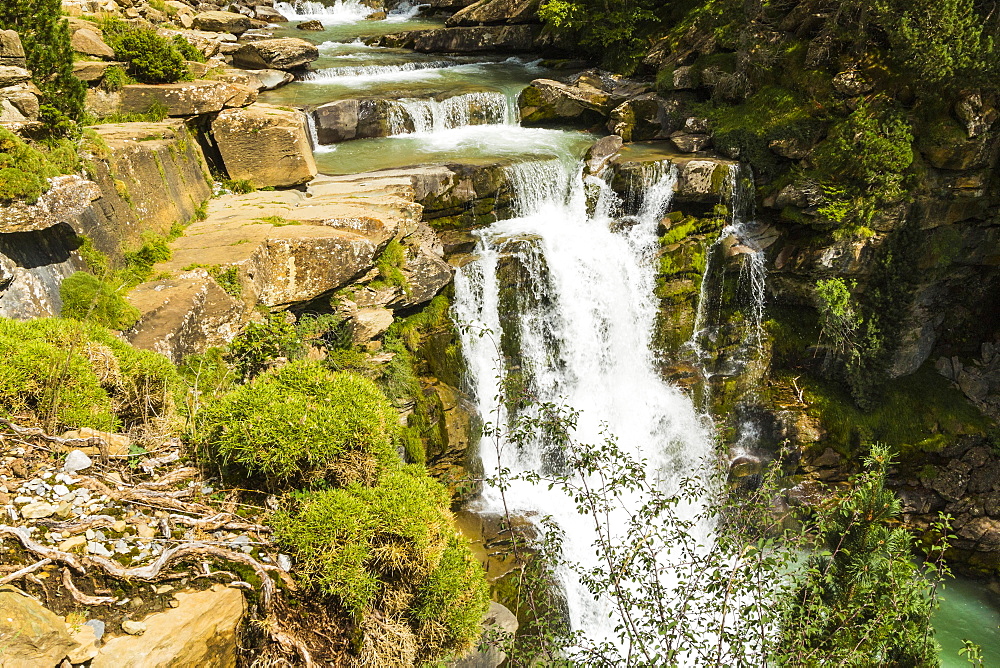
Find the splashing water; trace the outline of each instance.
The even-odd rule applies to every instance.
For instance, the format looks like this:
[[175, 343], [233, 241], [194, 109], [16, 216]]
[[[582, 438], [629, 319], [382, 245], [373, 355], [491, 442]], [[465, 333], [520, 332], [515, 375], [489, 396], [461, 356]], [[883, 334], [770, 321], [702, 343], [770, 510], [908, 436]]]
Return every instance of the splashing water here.
[[477, 92], [456, 96], [439, 101], [431, 99], [403, 99], [395, 101], [388, 119], [391, 135], [409, 134], [408, 126], [412, 126], [412, 133], [428, 133], [475, 125], [517, 125], [520, 119], [516, 101], [503, 93], [495, 92]]
[[[483, 417], [497, 425], [507, 420], [498, 378], [506, 368], [517, 368], [538, 402], [555, 402], [581, 411], [574, 435], [580, 443], [599, 444], [610, 431], [629, 455], [647, 462], [650, 475], [672, 490], [682, 477], [693, 475], [713, 451], [711, 432], [687, 395], [664, 381], [657, 372], [651, 347], [658, 306], [654, 293], [658, 225], [669, 207], [676, 181], [676, 170], [666, 168], [644, 189], [637, 215], [616, 221], [614, 217], [623, 205], [604, 180], [582, 176], [581, 168], [557, 159], [522, 163], [508, 169], [517, 218], [496, 223], [481, 233], [477, 261], [464, 266], [457, 275], [454, 316], [457, 322], [479, 325], [516, 344], [516, 355], [499, 361], [496, 344], [468, 329], [462, 337], [472, 388]], [[550, 516], [565, 532], [563, 551], [587, 567], [597, 567], [598, 556], [593, 546], [597, 536], [591, 519], [577, 514], [573, 500], [562, 491], [518, 479], [505, 495], [513, 512], [527, 516]], [[571, 627], [595, 641], [614, 640], [616, 618], [609, 600], [598, 598], [568, 569], [556, 572], [566, 596]], [[495, 475], [501, 464], [516, 472], [543, 471], [551, 464], [551, 445], [540, 441], [521, 449], [500, 442], [499, 453], [485, 443], [481, 452], [486, 473]], [[608, 519], [612, 532], [627, 525], [628, 511], [641, 501], [624, 493], [619, 514]], [[483, 512], [498, 512], [504, 507], [497, 489], [486, 488], [479, 503]], [[713, 527], [700, 523], [696, 528], [699, 541], [710, 545]], [[700, 509], [692, 507], [679, 510], [693, 520]], [[598, 194], [588, 207], [587, 192]]]
[[337, 0], [331, 5], [312, 0], [296, 0], [292, 2], [276, 2], [273, 7], [289, 21], [318, 20], [324, 24], [336, 24], [351, 23], [363, 20], [375, 11], [371, 8], [365, 5], [359, 0]]

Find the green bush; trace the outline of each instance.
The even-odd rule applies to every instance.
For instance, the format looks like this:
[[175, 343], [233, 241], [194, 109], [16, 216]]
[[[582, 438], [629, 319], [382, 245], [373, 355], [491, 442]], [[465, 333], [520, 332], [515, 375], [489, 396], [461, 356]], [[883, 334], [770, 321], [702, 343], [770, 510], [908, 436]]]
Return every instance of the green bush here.
[[399, 429], [397, 413], [371, 380], [352, 374], [330, 372], [318, 363], [301, 361], [289, 364], [277, 372], [266, 374], [222, 397], [202, 410], [198, 420], [198, 440], [222, 463], [238, 467], [241, 473], [263, 476], [270, 487], [277, 487], [292, 482], [309, 482], [326, 479], [342, 484], [358, 480], [374, 483], [385, 467], [398, 461], [395, 444]]
[[[456, 535], [449, 508], [450, 498], [444, 486], [428, 477], [420, 466], [407, 466], [384, 476], [376, 488], [353, 484], [344, 489], [324, 490], [297, 495], [295, 506], [276, 513], [272, 520], [276, 539], [288, 547], [297, 558], [299, 576], [305, 585], [334, 597], [358, 622], [369, 612], [377, 610], [383, 618], [402, 618], [410, 627], [423, 660], [431, 662], [469, 649], [481, 632], [480, 621], [488, 605], [488, 590], [482, 568], [475, 562], [466, 543]], [[365, 637], [363, 643], [377, 644], [378, 638]]]
[[55, 159], [55, 165], [49, 158], [49, 154], [29, 144], [8, 130], [0, 127], [0, 202], [9, 202], [21, 200], [31, 203], [37, 201], [38, 197], [49, 190], [48, 178], [60, 175], [65, 171], [72, 172], [78, 167], [78, 160], [75, 156], [75, 152], [67, 152], [67, 147], [59, 143], [52, 152]]
[[202, 63], [206, 62], [205, 55], [190, 42], [180, 35], [176, 35], [172, 41], [173, 45], [185, 60]]
[[[74, 52], [70, 43], [70, 35], [67, 21], [62, 16], [61, 0], [4, 0], [0, 5], [0, 29], [13, 29], [19, 34], [25, 51], [28, 69], [32, 71], [34, 83], [42, 90], [45, 104], [70, 120], [77, 120], [83, 113], [86, 85], [73, 75]], [[0, 183], [6, 181], [0, 176]]]
[[116, 330], [126, 330], [138, 321], [141, 313], [123, 298], [121, 284], [112, 283], [85, 272], [76, 272], [64, 280], [60, 287], [60, 295], [63, 302], [61, 316], [91, 322]]
[[233, 340], [228, 349], [227, 360], [244, 380], [251, 379], [269, 367], [271, 362], [279, 358], [294, 359], [300, 356], [303, 350], [303, 342], [295, 326], [287, 321], [284, 313], [268, 314], [266, 321], [249, 323], [243, 331]]
[[0, 412], [6, 415], [30, 416], [50, 429], [86, 427], [107, 430], [136, 426], [154, 418], [168, 418], [173, 412], [172, 396], [177, 384], [177, 375], [172, 364], [162, 356], [151, 352], [136, 350], [100, 327], [64, 319], [50, 318], [23, 322], [0, 318], [0, 355], [5, 360], [0, 369]]
[[135, 82], [122, 67], [116, 65], [108, 68], [103, 75], [101, 82], [101, 87], [112, 92], [120, 90], [125, 86]]
[[166, 39], [157, 33], [155, 29], [132, 26], [114, 17], [109, 17], [102, 22], [105, 40], [114, 51], [117, 59], [128, 64], [130, 74], [141, 82], [154, 84], [171, 83], [192, 78], [185, 62], [185, 56], [174, 41]]

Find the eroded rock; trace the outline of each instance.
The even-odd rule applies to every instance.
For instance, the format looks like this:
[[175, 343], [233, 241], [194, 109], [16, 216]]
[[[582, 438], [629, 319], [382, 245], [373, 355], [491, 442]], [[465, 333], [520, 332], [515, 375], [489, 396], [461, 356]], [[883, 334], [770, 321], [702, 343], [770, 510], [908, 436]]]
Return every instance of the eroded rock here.
[[459, 11], [446, 21], [446, 26], [450, 27], [463, 26], [476, 26], [500, 24], [539, 23], [538, 11], [540, 4], [540, 0], [479, 0]]
[[249, 69], [267, 69], [292, 70], [300, 68], [319, 58], [318, 48], [313, 44], [305, 40], [296, 38], [282, 38], [259, 40], [245, 44], [232, 54], [233, 64], [238, 67]]
[[4, 668], [37, 668], [41, 666], [55, 666], [78, 645], [70, 636], [62, 619], [42, 606], [38, 601], [12, 586], [0, 586], [0, 637], [3, 643], [3, 652], [0, 656]]
[[230, 178], [248, 180], [258, 187], [289, 187], [303, 184], [313, 179], [318, 172], [311, 149], [304, 113], [260, 103], [243, 109], [228, 110], [220, 113], [212, 125], [212, 131]]

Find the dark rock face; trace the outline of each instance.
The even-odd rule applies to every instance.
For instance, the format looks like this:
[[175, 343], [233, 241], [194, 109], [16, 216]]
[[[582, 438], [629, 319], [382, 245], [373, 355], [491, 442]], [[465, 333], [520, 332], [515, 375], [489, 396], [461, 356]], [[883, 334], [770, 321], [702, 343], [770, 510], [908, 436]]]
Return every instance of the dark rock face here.
[[372, 42], [382, 46], [414, 49], [421, 52], [464, 53], [524, 53], [536, 51], [543, 46], [540, 41], [542, 30], [541, 25], [515, 25], [458, 27], [419, 31], [411, 31], [383, 37]]
[[459, 11], [447, 20], [446, 26], [451, 27], [508, 24], [539, 23], [538, 12], [541, 0], [481, 0]]

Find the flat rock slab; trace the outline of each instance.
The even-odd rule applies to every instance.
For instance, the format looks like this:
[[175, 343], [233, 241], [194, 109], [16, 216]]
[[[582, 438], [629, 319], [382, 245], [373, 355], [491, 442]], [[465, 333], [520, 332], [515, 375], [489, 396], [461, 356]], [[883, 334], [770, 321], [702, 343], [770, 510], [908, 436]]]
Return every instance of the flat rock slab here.
[[305, 40], [297, 38], [282, 38], [261, 40], [245, 44], [238, 50], [232, 54], [234, 66], [247, 69], [267, 69], [290, 70], [298, 69], [318, 59], [319, 53], [317, 46]]
[[118, 95], [118, 111], [125, 113], [146, 113], [157, 104], [165, 108], [168, 116], [183, 117], [218, 112], [226, 108], [241, 107], [256, 102], [256, 91], [241, 85], [218, 81], [194, 80], [196, 81], [157, 85], [145, 84], [134, 84], [123, 87]]
[[3, 640], [3, 652], [0, 656], [0, 663], [5, 668], [36, 668], [40, 666], [55, 666], [78, 645], [70, 636], [63, 620], [30, 596], [11, 586], [2, 586], [0, 592], [0, 635]]
[[107, 641], [91, 663], [92, 668], [164, 668], [176, 666], [198, 666], [204, 668], [230, 668], [235, 666], [238, 652], [238, 626], [244, 615], [246, 606], [241, 590], [217, 585], [211, 589], [199, 592], [181, 592], [176, 595], [178, 607], [151, 615], [143, 620], [146, 630], [142, 635], [114, 637]]

